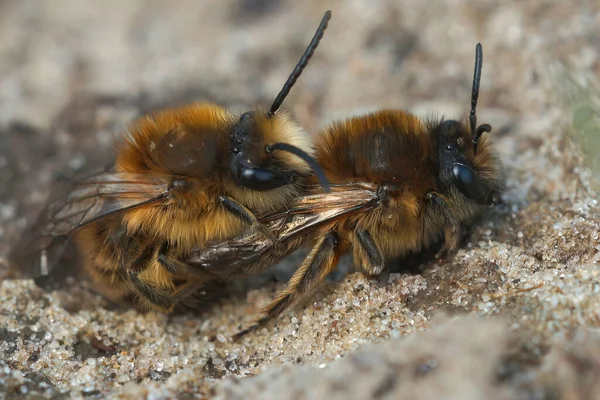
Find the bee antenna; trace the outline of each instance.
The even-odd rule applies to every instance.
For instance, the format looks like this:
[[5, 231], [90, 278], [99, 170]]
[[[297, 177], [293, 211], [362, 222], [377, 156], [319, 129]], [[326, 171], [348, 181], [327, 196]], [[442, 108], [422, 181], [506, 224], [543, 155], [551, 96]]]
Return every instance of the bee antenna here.
[[304, 160], [312, 169], [314, 172], [321, 185], [326, 192], [331, 192], [330, 182], [328, 181], [322, 168], [315, 159], [307, 153], [301, 149], [293, 145], [286, 143], [275, 143], [267, 145], [266, 149], [267, 153], [279, 150], [280, 151], [285, 151], [293, 154]]
[[480, 82], [481, 77], [482, 63], [482, 47], [479, 42], [476, 46], [476, 53], [474, 73], [472, 88], [471, 105], [470, 115], [469, 117], [471, 132], [473, 136], [473, 140], [475, 141], [475, 134], [477, 118], [476, 115], [476, 108], [478, 99]]
[[308, 63], [324, 34], [331, 16], [331, 11], [329, 10], [325, 12], [325, 13], [312, 39], [301, 58], [288, 78], [283, 87], [277, 96], [267, 114], [268, 118], [276, 113], [294, 85]]
[[488, 124], [482, 124], [481, 126], [477, 126], [476, 108], [478, 99], [482, 65], [482, 47], [479, 42], [476, 46], [476, 54], [474, 72], [473, 82], [472, 86], [471, 107], [469, 119], [471, 133], [475, 151], [476, 151], [476, 146], [479, 139], [484, 132], [490, 132], [492, 127]]

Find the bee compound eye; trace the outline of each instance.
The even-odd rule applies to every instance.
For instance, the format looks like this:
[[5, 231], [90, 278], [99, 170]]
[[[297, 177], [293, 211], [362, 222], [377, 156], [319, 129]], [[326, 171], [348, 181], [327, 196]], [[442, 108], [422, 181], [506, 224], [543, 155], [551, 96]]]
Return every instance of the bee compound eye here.
[[493, 192], [488, 188], [484, 184], [474, 171], [469, 166], [458, 163], [452, 165], [451, 171], [457, 188], [467, 197], [481, 204], [491, 204], [491, 202], [498, 198], [498, 195], [494, 196]]
[[269, 190], [277, 188], [289, 183], [285, 178], [285, 177], [273, 171], [259, 168], [242, 168], [239, 179], [240, 183], [244, 186], [254, 190], [261, 191]]
[[462, 164], [452, 164], [452, 173], [456, 181], [462, 185], [470, 185], [474, 183], [475, 177], [474, 172], [468, 167]]

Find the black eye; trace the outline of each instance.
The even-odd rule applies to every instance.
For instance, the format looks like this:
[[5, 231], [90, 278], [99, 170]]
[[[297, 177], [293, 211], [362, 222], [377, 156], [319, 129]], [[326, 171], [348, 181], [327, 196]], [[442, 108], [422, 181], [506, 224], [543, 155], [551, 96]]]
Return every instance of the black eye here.
[[455, 181], [456, 187], [466, 196], [482, 204], [492, 204], [499, 203], [499, 194], [491, 190], [486, 186], [484, 184], [475, 172], [469, 166], [455, 162], [452, 166], [451, 171]]
[[239, 180], [240, 184], [251, 189], [259, 191], [264, 191], [269, 190], [283, 186], [283, 185], [291, 183], [286, 177], [274, 171], [271, 171], [267, 169], [245, 167], [240, 172]]
[[445, 148], [445, 150], [451, 152], [456, 150], [457, 148], [455, 144], [447, 144]]

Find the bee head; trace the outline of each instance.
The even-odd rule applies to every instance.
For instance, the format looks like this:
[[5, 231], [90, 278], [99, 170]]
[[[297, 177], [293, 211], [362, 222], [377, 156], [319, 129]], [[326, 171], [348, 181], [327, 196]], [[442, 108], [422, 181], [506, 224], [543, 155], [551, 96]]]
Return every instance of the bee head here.
[[480, 204], [498, 204], [500, 200], [500, 174], [499, 165], [488, 138], [484, 133], [491, 131], [491, 127], [488, 123], [477, 126], [476, 109], [478, 97], [482, 63], [482, 48], [480, 43], [476, 45], [476, 56], [469, 121], [469, 128], [457, 121], [452, 120], [442, 121], [434, 130], [434, 136], [437, 140], [437, 146], [439, 166], [439, 179], [442, 186], [447, 190], [455, 188], [466, 197]]
[[328, 191], [328, 184], [324, 178], [324, 174], [312, 155], [314, 151], [309, 136], [284, 112], [278, 112], [281, 105], [312, 56], [320, 41], [331, 17], [331, 12], [327, 11], [324, 15], [318, 28], [310, 43], [296, 66], [268, 111], [250, 111], [242, 114], [234, 128], [232, 136], [232, 149], [233, 155], [230, 167], [233, 179], [239, 185], [257, 191], [265, 191], [274, 189], [294, 183], [299, 177], [309, 175], [311, 168], [322, 182], [324, 188]]
[[495, 204], [499, 202], [498, 164], [492, 151], [489, 140], [483, 138], [475, 154], [475, 145], [472, 141], [470, 132], [459, 121], [447, 120], [441, 122], [435, 129], [435, 135], [437, 139], [437, 147], [439, 167], [439, 181], [442, 187], [446, 192], [450, 192], [454, 189], [458, 190], [464, 196], [480, 204]]
[[262, 191], [270, 190], [294, 183], [299, 177], [308, 176], [312, 170], [320, 180], [325, 190], [329, 191], [329, 186], [322, 169], [315, 160], [312, 144], [307, 134], [285, 113], [280, 113], [273, 115], [259, 111], [252, 111], [243, 114], [234, 129], [231, 169], [232, 176], [237, 184], [253, 190]]

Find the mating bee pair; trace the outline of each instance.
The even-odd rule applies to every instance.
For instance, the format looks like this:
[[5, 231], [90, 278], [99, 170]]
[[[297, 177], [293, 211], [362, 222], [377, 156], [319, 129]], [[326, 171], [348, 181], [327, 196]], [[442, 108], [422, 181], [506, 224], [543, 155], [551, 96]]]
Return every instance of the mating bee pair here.
[[47, 206], [39, 221], [40, 234], [13, 253], [14, 263], [35, 274], [47, 274], [60, 260], [68, 239], [75, 238], [84, 256], [86, 268], [107, 295], [114, 299], [133, 296], [152, 309], [166, 311], [191, 299], [211, 282], [256, 273], [270, 266], [306, 243], [312, 243], [312, 249], [285, 289], [265, 310], [261, 319], [251, 329], [275, 317], [334, 270], [341, 254], [352, 250], [357, 269], [373, 277], [380, 274], [389, 260], [424, 249], [443, 237], [447, 251], [457, 248], [462, 226], [471, 222], [485, 204], [497, 204], [502, 186], [501, 167], [487, 135], [491, 128], [488, 124], [476, 126], [476, 110], [482, 62], [481, 45], [477, 45], [469, 125], [452, 120], [426, 121], [400, 110], [383, 110], [330, 125], [317, 135], [315, 144], [287, 114], [277, 111], [321, 41], [332, 13], [327, 11], [310, 44], [269, 110], [248, 111], [237, 118], [217, 105], [202, 103], [143, 117], [133, 125], [120, 149], [113, 169], [77, 182], [64, 198]]

